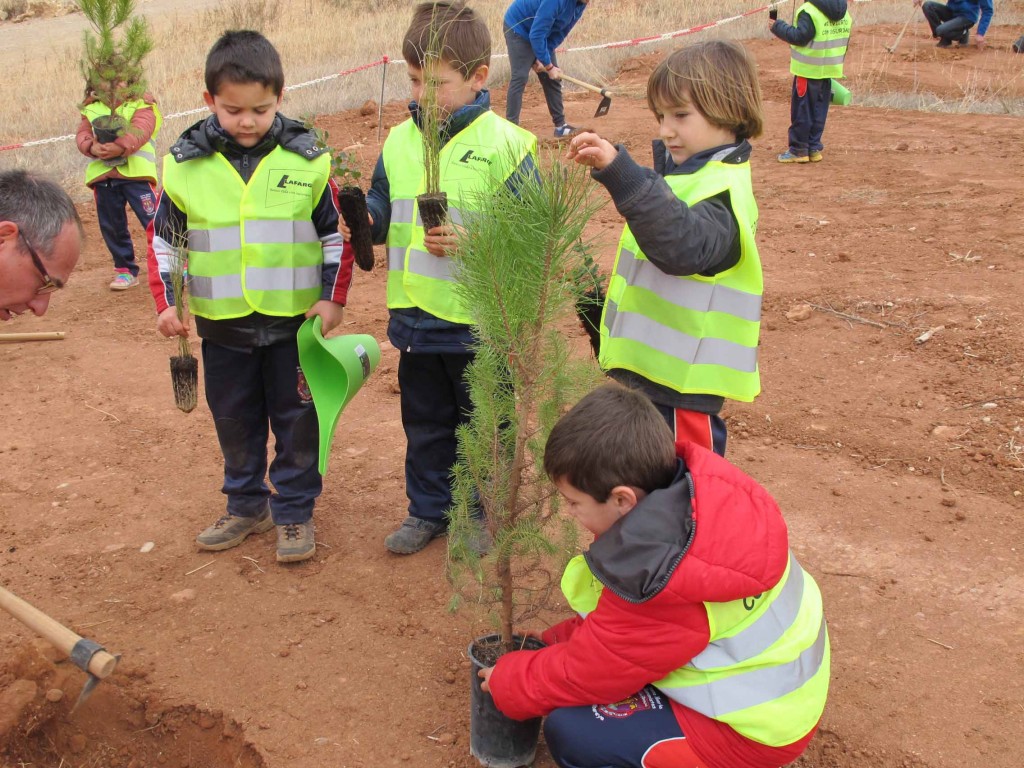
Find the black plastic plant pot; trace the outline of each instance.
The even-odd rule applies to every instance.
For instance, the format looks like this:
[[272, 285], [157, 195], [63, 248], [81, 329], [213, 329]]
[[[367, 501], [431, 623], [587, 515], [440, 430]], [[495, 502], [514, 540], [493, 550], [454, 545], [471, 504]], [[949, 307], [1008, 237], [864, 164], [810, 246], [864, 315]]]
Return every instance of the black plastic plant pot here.
[[595, 358], [599, 358], [600, 346], [600, 321], [603, 310], [605, 297], [602, 291], [598, 289], [592, 289], [577, 298], [575, 305], [575, 311], [580, 322], [589, 339]]
[[172, 384], [176, 406], [184, 412], [188, 413], [195, 409], [198, 401], [198, 359], [190, 354], [186, 356], [171, 356], [170, 365]]
[[93, 133], [96, 140], [100, 143], [111, 143], [124, 134], [126, 127], [124, 119], [117, 115], [102, 115], [95, 118], [92, 122]]
[[448, 210], [447, 193], [442, 192], [417, 195], [417, 200], [420, 216], [425, 231], [443, 225], [447, 219]]
[[[475, 639], [469, 646], [468, 653], [471, 660], [471, 695], [470, 752], [485, 768], [518, 768], [531, 765], [536, 753], [542, 719], [539, 717], [524, 721], [514, 720], [503, 715], [495, 706], [491, 695], [481, 689], [482, 680], [477, 676], [480, 669], [493, 666], [501, 652], [500, 635], [495, 634]], [[515, 647], [527, 650], [537, 650], [545, 646], [538, 639], [514, 636]]]
[[359, 268], [365, 271], [371, 271], [374, 265], [374, 258], [372, 238], [364, 193], [358, 186], [346, 186], [339, 189], [338, 200], [341, 213], [351, 232], [351, 243], [354, 253], [355, 262]]

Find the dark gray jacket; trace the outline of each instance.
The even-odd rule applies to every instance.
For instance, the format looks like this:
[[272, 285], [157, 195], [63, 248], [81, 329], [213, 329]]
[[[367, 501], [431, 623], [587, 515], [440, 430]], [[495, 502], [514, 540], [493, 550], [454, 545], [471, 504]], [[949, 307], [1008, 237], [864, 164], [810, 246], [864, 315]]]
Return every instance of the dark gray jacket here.
[[[623, 146], [618, 146], [618, 156], [605, 169], [592, 171], [592, 177], [606, 187], [618, 211], [625, 219], [645, 256], [662, 271], [673, 276], [698, 275], [711, 276], [727, 270], [737, 264], [741, 255], [739, 227], [731, 208], [727, 192], [690, 206], [678, 198], [665, 180], [664, 176], [695, 173], [711, 160], [737, 164], [748, 162], [753, 148], [744, 140], [734, 145], [721, 146], [697, 153], [677, 167], [661, 140], [653, 143], [654, 169], [645, 168], [634, 161]], [[607, 375], [629, 387], [642, 391], [654, 402], [660, 405], [717, 415], [725, 399], [711, 395], [683, 394], [650, 381], [631, 371], [612, 369]]]

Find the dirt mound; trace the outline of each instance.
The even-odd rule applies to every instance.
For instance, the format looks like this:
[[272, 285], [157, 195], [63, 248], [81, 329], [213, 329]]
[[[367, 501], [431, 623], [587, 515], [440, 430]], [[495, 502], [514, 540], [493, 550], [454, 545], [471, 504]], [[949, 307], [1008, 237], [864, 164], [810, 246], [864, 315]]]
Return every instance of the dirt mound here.
[[265, 761], [256, 749], [243, 738], [241, 726], [219, 713], [188, 704], [165, 702], [149, 690], [147, 670], [130, 666], [98, 684], [88, 699], [71, 714], [87, 677], [69, 661], [57, 659], [53, 649], [42, 640], [20, 647], [0, 669], [0, 764], [50, 766], [64, 765], [133, 768], [161, 766], [215, 768], [222, 767], [263, 768]]

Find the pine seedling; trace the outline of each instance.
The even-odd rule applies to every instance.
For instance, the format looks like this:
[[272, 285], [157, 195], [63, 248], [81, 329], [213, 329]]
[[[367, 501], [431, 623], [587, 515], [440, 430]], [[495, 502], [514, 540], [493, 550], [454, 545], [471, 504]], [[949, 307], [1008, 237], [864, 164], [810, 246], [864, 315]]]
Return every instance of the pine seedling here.
[[[194, 410], [198, 402], [198, 360], [192, 354], [189, 339], [178, 335], [179, 354], [170, 358], [170, 366], [172, 385], [176, 406], [186, 414]], [[184, 321], [186, 304], [188, 244], [186, 235], [175, 231], [171, 237], [170, 277], [176, 314], [179, 321]]]
[[313, 115], [305, 115], [302, 120], [305, 127], [315, 134], [317, 147], [327, 150], [330, 158], [332, 177], [339, 183], [338, 204], [343, 218], [351, 233], [350, 243], [353, 249], [356, 264], [365, 271], [373, 270], [374, 262], [373, 243], [365, 196], [358, 183], [362, 175], [359, 169], [358, 158], [355, 153], [335, 150], [330, 146], [328, 131], [315, 125]]
[[[79, 66], [86, 83], [86, 93], [113, 110], [121, 104], [142, 97], [147, 89], [142, 61], [153, 50], [154, 44], [144, 17], [134, 16], [136, 0], [75, 0], [92, 27], [83, 32], [83, 55]], [[118, 38], [115, 32], [123, 27], [123, 34]]]
[[437, 18], [437, 5], [432, 11], [426, 49], [423, 53], [423, 89], [419, 105], [419, 124], [423, 151], [424, 169], [424, 192], [417, 197], [419, 211], [425, 231], [443, 225], [447, 217], [447, 194], [440, 189], [440, 155], [443, 148], [442, 131], [444, 127], [445, 116], [438, 100], [438, 67], [444, 59], [446, 27], [445, 23]]
[[[507, 186], [473, 201], [453, 257], [459, 294], [473, 317], [475, 359], [465, 374], [474, 408], [470, 420], [458, 430], [458, 460], [454, 469], [453, 509], [449, 511], [449, 571], [458, 595], [465, 593], [467, 584], [476, 584], [480, 601], [492, 603], [504, 650], [513, 650], [513, 627], [537, 611], [575, 546], [575, 527], [550, 520], [556, 494], [542, 470], [543, 449], [548, 433], [560, 414], [601, 378], [594, 361], [571, 358], [562, 330], [572, 313], [578, 291], [573, 278], [584, 265], [585, 250], [578, 247], [585, 225], [599, 206], [591, 197], [584, 168], [566, 168], [549, 156], [535, 175], [519, 178], [515, 193]], [[470, 545], [480, 534], [480, 511], [493, 547], [487, 556], [478, 559]]]

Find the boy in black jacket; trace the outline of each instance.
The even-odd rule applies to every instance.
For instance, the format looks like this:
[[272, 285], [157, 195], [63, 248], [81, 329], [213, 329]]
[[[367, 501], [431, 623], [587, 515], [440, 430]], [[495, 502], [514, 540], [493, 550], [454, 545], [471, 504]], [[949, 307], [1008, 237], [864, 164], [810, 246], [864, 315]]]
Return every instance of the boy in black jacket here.
[[[188, 305], [201, 338], [205, 389], [224, 459], [223, 493], [228, 497], [226, 513], [196, 537], [199, 549], [217, 551], [237, 546], [249, 535], [277, 527], [277, 561], [294, 562], [312, 558], [315, 548], [312, 511], [323, 484], [318, 469], [318, 422], [310, 391], [299, 366], [296, 333], [305, 318], [320, 315], [324, 334], [340, 324], [352, 273], [352, 252], [337, 231], [339, 217], [327, 150], [316, 146], [316, 137], [299, 123], [278, 114], [285, 84], [280, 58], [271, 43], [255, 31], [231, 31], [220, 37], [207, 56], [205, 100], [213, 115], [186, 130], [164, 158], [164, 187], [150, 234], [149, 265], [150, 285], [158, 310], [157, 330], [165, 336], [189, 336], [189, 318], [179, 322], [173, 302], [170, 270], [179, 239], [188, 237]], [[268, 471], [276, 494], [272, 495], [266, 483], [268, 427], [274, 431], [276, 453]]]

